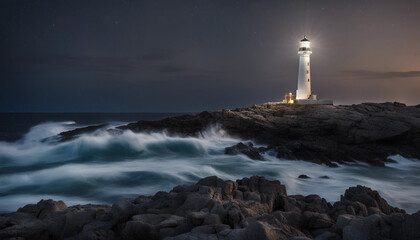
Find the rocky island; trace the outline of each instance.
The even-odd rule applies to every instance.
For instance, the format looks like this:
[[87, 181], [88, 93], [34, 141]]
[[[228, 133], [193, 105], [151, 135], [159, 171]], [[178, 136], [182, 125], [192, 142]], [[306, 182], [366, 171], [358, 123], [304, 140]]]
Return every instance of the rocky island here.
[[152, 196], [141, 196], [131, 199], [124, 199], [112, 205], [79, 205], [68, 207], [63, 201], [42, 200], [36, 204], [29, 204], [12, 213], [0, 214], [0, 239], [137, 239], [152, 240], [156, 239], [177, 240], [214, 239], [225, 240], [284, 240], [306, 240], [310, 239], [325, 240], [340, 240], [388, 239], [409, 240], [420, 239], [420, 211], [411, 215], [407, 214], [402, 210], [391, 206], [375, 191], [363, 186], [349, 187], [339, 201], [331, 204], [317, 195], [287, 195], [286, 188], [278, 181], [271, 181], [259, 176], [233, 181], [225, 180], [213, 176], [202, 179], [195, 184], [177, 186], [169, 192], [159, 192]]
[[[309, 161], [334, 167], [338, 163], [357, 161], [365, 162], [375, 166], [384, 166], [384, 162], [391, 161], [388, 156], [398, 154], [407, 158], [420, 158], [420, 105], [414, 106], [407, 106], [398, 102], [388, 103], [367, 103], [341, 106], [325, 105], [306, 105], [271, 103], [230, 110], [224, 110], [212, 112], [205, 111], [197, 114], [191, 114], [167, 118], [157, 121], [141, 121], [118, 127], [119, 130], [130, 130], [136, 132], [149, 132], [166, 131], [170, 134], [185, 136], [197, 136], [211, 126], [220, 126], [230, 135], [246, 140], [251, 140], [266, 147], [258, 148], [245, 144], [226, 149], [227, 154], [243, 153], [254, 159], [262, 160], [261, 153], [268, 150], [275, 151], [277, 157], [292, 160], [296, 159]], [[94, 131], [105, 126], [99, 125], [77, 129], [59, 134], [62, 141], [74, 138], [81, 134]], [[108, 131], [117, 132], [116, 128]]]

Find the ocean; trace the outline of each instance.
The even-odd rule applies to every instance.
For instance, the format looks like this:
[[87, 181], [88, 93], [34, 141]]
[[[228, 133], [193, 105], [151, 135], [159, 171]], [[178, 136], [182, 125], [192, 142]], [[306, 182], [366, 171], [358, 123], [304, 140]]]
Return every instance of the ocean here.
[[[332, 203], [339, 200], [349, 186], [364, 185], [378, 191], [390, 204], [404, 209], [410, 213], [420, 211], [420, 160], [391, 156], [395, 163], [387, 163], [385, 168], [375, 167], [356, 162], [334, 168], [303, 161], [293, 161], [275, 158], [275, 152], [269, 152], [264, 155], [266, 161], [254, 161], [242, 155], [234, 156], [224, 155], [224, 148], [248, 139], [233, 138], [219, 126], [211, 126], [198, 137], [189, 137], [169, 136], [165, 132], [147, 133], [134, 133], [128, 130], [116, 135], [106, 131], [99, 130], [70, 141], [60, 143], [51, 139], [59, 133], [79, 127], [95, 124], [108, 123], [111, 128], [139, 120], [156, 120], [170, 116], [181, 115], [176, 113], [33, 113], [1, 113], [0, 121], [0, 212], [8, 212], [15, 211], [26, 204], [35, 203], [42, 199], [62, 200], [68, 205], [92, 203], [101, 204], [111, 204], [122, 198], [131, 198], [140, 195], [152, 195], [158, 191], [170, 191], [175, 185], [196, 183], [200, 178], [213, 175], [232, 180], [258, 175], [271, 179], [276, 179], [286, 186], [288, 194], [317, 194]], [[302, 174], [309, 175], [309, 179], [297, 178]]]

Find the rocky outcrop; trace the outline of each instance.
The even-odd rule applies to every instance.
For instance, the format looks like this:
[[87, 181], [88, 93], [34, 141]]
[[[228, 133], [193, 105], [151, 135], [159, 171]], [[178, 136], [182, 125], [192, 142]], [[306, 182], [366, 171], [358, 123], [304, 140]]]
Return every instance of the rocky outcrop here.
[[36, 204], [29, 204], [12, 213], [0, 214], [0, 239], [153, 239], [242, 239], [246, 240], [261, 239], [286, 239], [290, 240], [325, 239], [391, 239], [404, 240], [420, 238], [420, 212], [410, 215], [399, 209], [390, 206], [377, 192], [362, 186], [348, 188], [339, 202], [331, 204], [317, 195], [288, 195], [284, 186], [278, 181], [272, 181], [256, 176], [235, 181], [223, 180], [214, 176], [202, 179], [195, 184], [177, 186], [169, 192], [159, 192], [152, 196], [142, 196], [132, 199], [124, 199], [110, 206], [104, 205], [80, 205], [68, 207], [61, 201], [43, 200]]
[[247, 156], [251, 159], [256, 160], [264, 160], [264, 158], [261, 153], [262, 152], [263, 152], [267, 149], [263, 148], [255, 148], [252, 143], [249, 143], [245, 144], [241, 142], [233, 146], [225, 148], [225, 154], [232, 155], [243, 154]]
[[[187, 136], [197, 136], [207, 128], [214, 125], [219, 125], [231, 135], [242, 139], [249, 140], [268, 146], [269, 150], [277, 152], [277, 157], [293, 160], [297, 159], [326, 164], [330, 166], [338, 166], [333, 162], [342, 163], [357, 160], [377, 166], [384, 166], [390, 155], [398, 154], [410, 158], [420, 158], [420, 108], [415, 106], [409, 107], [399, 103], [366, 103], [348, 106], [316, 105], [300, 105], [273, 103], [267, 103], [238, 109], [199, 113], [167, 118], [157, 121], [138, 121], [118, 128], [122, 130], [127, 129], [137, 132], [145, 132], [166, 131], [171, 134]], [[93, 129], [86, 128], [62, 133], [63, 139], [71, 139], [71, 137]], [[262, 152], [267, 149], [252, 149], [251, 155], [259, 159], [258, 154], [252, 152], [254, 150]], [[245, 153], [236, 147], [238, 153]], [[228, 148], [226, 153], [233, 153]]]

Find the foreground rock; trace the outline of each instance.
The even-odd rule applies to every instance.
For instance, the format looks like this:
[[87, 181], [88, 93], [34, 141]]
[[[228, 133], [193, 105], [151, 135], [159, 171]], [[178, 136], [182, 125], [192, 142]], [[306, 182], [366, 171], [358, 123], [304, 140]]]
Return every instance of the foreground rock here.
[[[409, 158], [420, 158], [420, 106], [409, 107], [399, 103], [366, 103], [348, 106], [316, 105], [293, 105], [273, 103], [268, 103], [239, 109], [199, 113], [167, 118], [159, 121], [138, 121], [118, 128], [122, 130], [128, 129], [137, 132], [152, 132], [164, 130], [171, 134], [187, 136], [197, 136], [207, 128], [211, 126], [219, 125], [231, 135], [248, 140], [252, 140], [259, 144], [267, 145], [269, 150], [277, 152], [277, 157], [293, 160], [297, 159], [326, 164], [330, 166], [336, 166], [335, 162], [342, 163], [356, 160], [366, 162], [378, 166], [383, 166], [389, 155], [399, 154]], [[70, 139], [74, 136], [93, 129], [81, 129], [62, 133], [62, 139]]]
[[0, 239], [156, 239], [246, 239], [250, 240], [271, 239], [347, 239], [390, 239], [407, 240], [420, 238], [420, 212], [410, 215], [399, 209], [391, 206], [375, 191], [363, 186], [349, 188], [339, 202], [332, 205], [317, 195], [302, 196], [300, 195], [288, 196], [285, 187], [278, 181], [272, 181], [256, 176], [235, 181], [225, 181], [214, 176], [201, 179], [197, 184], [177, 186], [171, 192], [158, 192], [152, 197], [142, 196], [132, 199], [124, 199], [110, 206], [104, 205], [80, 205], [68, 207], [61, 201], [43, 200], [36, 204], [27, 205], [16, 212], [0, 215]]

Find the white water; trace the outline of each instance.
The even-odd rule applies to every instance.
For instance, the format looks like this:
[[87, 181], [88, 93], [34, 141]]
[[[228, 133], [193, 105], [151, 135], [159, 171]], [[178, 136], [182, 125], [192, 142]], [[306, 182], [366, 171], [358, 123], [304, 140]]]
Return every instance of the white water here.
[[[185, 138], [169, 136], [164, 133], [143, 134], [125, 131], [120, 135], [112, 135], [101, 130], [68, 142], [59, 143], [49, 140], [58, 133], [76, 127], [72, 121], [61, 123], [47, 123], [35, 126], [18, 142], [0, 142], [0, 212], [14, 211], [25, 204], [37, 202], [41, 199], [51, 198], [64, 201], [69, 205], [89, 203], [112, 203], [122, 198], [140, 195], [151, 195], [160, 190], [169, 190], [180, 184], [194, 183], [201, 178], [212, 175], [216, 175], [224, 179], [237, 179], [254, 175], [262, 175], [269, 179], [278, 179], [285, 185], [289, 194], [317, 194], [331, 202], [337, 201], [348, 187], [360, 184], [376, 190], [392, 205], [413, 212], [420, 210], [420, 161], [396, 156], [392, 157], [397, 163], [387, 164], [386, 168], [369, 167], [363, 164], [342, 165], [336, 169], [303, 161], [292, 161], [277, 159], [273, 154], [265, 154], [266, 161], [255, 161], [243, 156], [229, 156], [223, 154], [225, 147], [233, 145], [242, 140], [229, 137], [218, 127], [210, 129], [197, 138]], [[311, 179], [297, 179], [300, 174], [307, 174]], [[331, 179], [322, 179], [321, 176], [327, 176]]]

